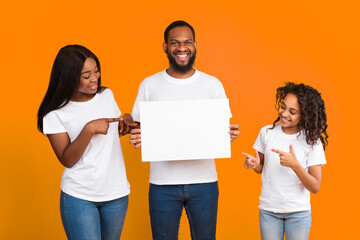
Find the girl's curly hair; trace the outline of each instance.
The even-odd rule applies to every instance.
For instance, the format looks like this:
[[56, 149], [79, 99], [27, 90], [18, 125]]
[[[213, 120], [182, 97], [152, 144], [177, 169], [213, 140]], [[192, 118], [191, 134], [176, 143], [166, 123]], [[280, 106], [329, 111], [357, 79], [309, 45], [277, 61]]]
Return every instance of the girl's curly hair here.
[[[288, 93], [292, 93], [297, 97], [299, 105], [300, 105], [301, 117], [300, 121], [298, 125], [298, 130], [302, 129], [306, 136], [306, 142], [311, 146], [315, 145], [319, 138], [321, 141], [324, 149], [328, 145], [327, 122], [327, 116], [325, 110], [325, 104], [322, 98], [320, 93], [315, 89], [309, 86], [302, 83], [298, 84], [291, 82], [286, 82], [285, 86], [279, 87], [276, 91], [276, 102], [275, 107], [278, 111], [285, 97]], [[279, 115], [273, 123], [273, 129], [276, 123], [280, 120]]]

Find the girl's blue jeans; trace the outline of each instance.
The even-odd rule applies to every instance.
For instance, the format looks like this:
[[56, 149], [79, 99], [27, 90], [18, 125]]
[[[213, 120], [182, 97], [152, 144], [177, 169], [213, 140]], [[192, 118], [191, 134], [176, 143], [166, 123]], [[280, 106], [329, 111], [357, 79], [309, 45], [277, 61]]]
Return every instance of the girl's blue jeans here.
[[275, 213], [267, 211], [260, 209], [259, 217], [261, 234], [262, 240], [284, 240], [284, 232], [286, 236], [286, 240], [308, 240], [312, 219], [311, 215], [311, 211], [304, 211], [289, 213]]
[[60, 208], [62, 221], [68, 240], [119, 240], [120, 238], [128, 206], [128, 196], [109, 201], [101, 202], [94, 202], [88, 201], [71, 196], [61, 191], [60, 204]]

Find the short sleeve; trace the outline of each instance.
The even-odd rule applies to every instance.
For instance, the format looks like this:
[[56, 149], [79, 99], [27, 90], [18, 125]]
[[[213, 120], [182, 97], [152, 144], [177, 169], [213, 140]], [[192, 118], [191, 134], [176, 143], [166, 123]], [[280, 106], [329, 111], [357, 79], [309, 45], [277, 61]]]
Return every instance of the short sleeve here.
[[216, 94], [216, 98], [220, 99], [227, 98], [224, 88], [221, 82], [217, 79], [216, 78], [218, 85], [217, 83]]
[[116, 110], [116, 115], [119, 116], [121, 115], [121, 111], [118, 106], [115, 99], [113, 92], [109, 89], [108, 88], [104, 91], [109, 91], [109, 93], [111, 97], [112, 103], [113, 101], [115, 112]]
[[253, 146], [254, 149], [259, 151], [259, 152], [263, 153], [265, 152], [266, 140], [266, 133], [267, 135], [266, 127], [265, 127], [261, 129], [255, 142]]
[[43, 118], [43, 133], [46, 134], [54, 134], [58, 133], [67, 132], [61, 120], [56, 112], [57, 111], [53, 111], [49, 113]]
[[311, 150], [308, 155], [307, 161], [307, 165], [308, 167], [316, 165], [321, 165], [321, 166], [326, 164], [326, 159], [323, 147], [320, 140], [319, 142], [318, 140], [317, 144], [312, 147]]
[[133, 107], [132, 112], [131, 114], [135, 122], [140, 122], [140, 102], [144, 101], [145, 97], [145, 91], [143, 83], [141, 83], [139, 87], [138, 93]]
[[[225, 99], [227, 98], [223, 85], [220, 81], [220, 80], [214, 77], [216, 80], [217, 85], [216, 83], [215, 95], [216, 99]], [[228, 106], [229, 118], [232, 118], [232, 114], [231, 111], [230, 106]]]

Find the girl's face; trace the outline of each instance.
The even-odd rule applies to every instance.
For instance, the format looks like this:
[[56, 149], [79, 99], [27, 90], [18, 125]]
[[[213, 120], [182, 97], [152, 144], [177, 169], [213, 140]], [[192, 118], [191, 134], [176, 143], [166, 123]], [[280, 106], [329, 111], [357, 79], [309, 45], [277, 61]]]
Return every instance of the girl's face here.
[[298, 127], [301, 117], [300, 105], [299, 105], [297, 97], [293, 94], [292, 93], [288, 93], [285, 97], [280, 107], [279, 111], [280, 123], [282, 127], [283, 132], [287, 134], [294, 134], [298, 132], [299, 131]]
[[80, 102], [87, 101], [94, 97], [94, 94], [96, 94], [98, 87], [98, 80], [100, 76], [100, 74], [96, 61], [92, 58], [87, 58], [85, 61], [84, 65], [81, 72], [80, 82], [78, 90], [74, 97], [71, 99], [74, 101], [78, 101]]

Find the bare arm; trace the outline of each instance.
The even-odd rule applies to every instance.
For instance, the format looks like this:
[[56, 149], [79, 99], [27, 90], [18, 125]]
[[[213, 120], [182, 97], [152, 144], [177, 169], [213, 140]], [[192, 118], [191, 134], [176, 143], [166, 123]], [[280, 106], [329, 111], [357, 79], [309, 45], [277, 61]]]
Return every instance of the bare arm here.
[[274, 149], [271, 150], [279, 154], [280, 158], [280, 164], [283, 166], [291, 168], [295, 173], [306, 189], [313, 193], [317, 193], [319, 191], [321, 183], [321, 166], [317, 165], [309, 167], [308, 172], [304, 169], [296, 158], [295, 152], [294, 151], [292, 145], [289, 146], [290, 151], [289, 153]]
[[316, 193], [320, 190], [321, 180], [321, 166], [319, 165], [309, 167], [309, 172], [307, 172], [299, 163], [299, 166], [292, 168], [306, 189], [315, 194]]
[[107, 119], [100, 119], [94, 120], [86, 124], [82, 130], [77, 138], [71, 143], [67, 133], [49, 134], [47, 135], [53, 149], [58, 159], [63, 166], [70, 168], [76, 164], [80, 159], [84, 153], [93, 135], [98, 134], [102, 134], [106, 135], [109, 127], [109, 123], [119, 121], [119, 118], [111, 118]]
[[264, 161], [264, 154], [260, 152], [259, 151], [260, 162], [257, 167], [253, 169], [256, 173], [261, 174], [262, 172]]

